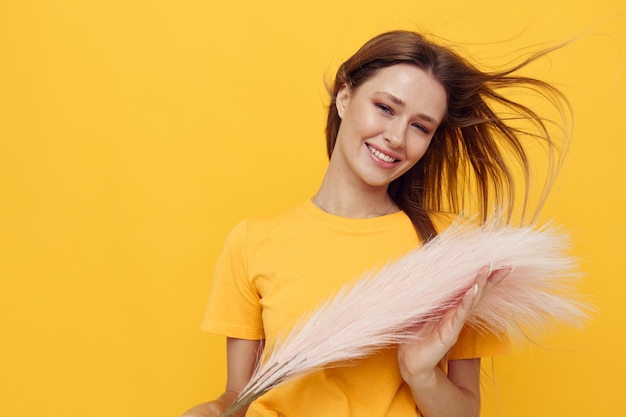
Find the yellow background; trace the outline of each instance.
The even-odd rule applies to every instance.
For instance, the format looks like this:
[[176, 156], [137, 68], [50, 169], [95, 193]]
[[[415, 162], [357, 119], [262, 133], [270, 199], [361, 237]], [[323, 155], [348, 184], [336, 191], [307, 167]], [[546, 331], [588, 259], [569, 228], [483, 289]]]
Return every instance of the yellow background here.
[[152, 1], [4, 0], [0, 11], [0, 416], [176, 416], [190, 406], [220, 393], [224, 382], [224, 339], [198, 331], [215, 260], [226, 233], [238, 219], [283, 209], [312, 196], [325, 170], [323, 125], [326, 97], [323, 80], [366, 39], [384, 30], [399, 28], [425, 30], [461, 43], [478, 57], [500, 57], [523, 46], [566, 39], [587, 30], [587, 35], [536, 68], [538, 76], [557, 83], [569, 96], [575, 112], [573, 152], [544, 214], [569, 230], [586, 276], [580, 291], [591, 296], [599, 312], [583, 330], [560, 329], [547, 339], [512, 356], [495, 360], [495, 385], [489, 361], [485, 367], [485, 416], [626, 416], [624, 397], [626, 297], [624, 274], [626, 115], [626, 21], [623, 1], [599, 0], [584, 2], [533, 0], [519, 2], [450, 0], [445, 2], [407, 1], [228, 1], [156, 0]]

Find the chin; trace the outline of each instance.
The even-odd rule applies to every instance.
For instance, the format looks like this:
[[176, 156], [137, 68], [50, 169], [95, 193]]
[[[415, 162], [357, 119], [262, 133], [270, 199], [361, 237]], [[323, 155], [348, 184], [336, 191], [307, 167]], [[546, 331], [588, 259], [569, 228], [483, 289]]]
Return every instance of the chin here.
[[396, 179], [394, 176], [394, 178], [378, 179], [379, 180], [375, 179], [364, 180], [364, 183], [369, 186], [373, 188], [380, 188], [382, 187], [387, 188], [392, 181]]

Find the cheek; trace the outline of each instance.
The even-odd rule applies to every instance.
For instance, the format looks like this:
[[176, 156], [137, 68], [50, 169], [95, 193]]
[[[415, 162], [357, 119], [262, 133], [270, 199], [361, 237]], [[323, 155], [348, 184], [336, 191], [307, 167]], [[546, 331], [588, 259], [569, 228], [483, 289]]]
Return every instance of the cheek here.
[[350, 130], [362, 138], [367, 138], [375, 136], [385, 129], [377, 116], [368, 108], [361, 107], [352, 113], [350, 119]]
[[410, 147], [407, 148], [407, 156], [413, 163], [413, 164], [417, 162], [426, 152], [431, 143], [430, 139], [421, 138], [411, 142]]

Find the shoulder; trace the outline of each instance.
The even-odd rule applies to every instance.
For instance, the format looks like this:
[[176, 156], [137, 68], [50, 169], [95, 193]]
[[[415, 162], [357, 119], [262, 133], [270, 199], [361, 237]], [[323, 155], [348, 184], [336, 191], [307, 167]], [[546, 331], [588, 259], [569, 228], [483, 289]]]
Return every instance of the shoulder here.
[[307, 220], [307, 213], [302, 204], [294, 207], [278, 212], [267, 215], [242, 219], [231, 229], [227, 237], [227, 243], [236, 244], [245, 242], [255, 244], [260, 244], [269, 239], [274, 239], [289, 231], [293, 232], [299, 225], [306, 224]]
[[250, 218], [246, 220], [247, 225], [251, 230], [258, 231], [268, 231], [276, 227], [282, 227], [286, 225], [289, 225], [300, 222], [307, 219], [308, 211], [307, 211], [304, 203], [303, 203], [296, 206], [280, 211], [266, 215]]

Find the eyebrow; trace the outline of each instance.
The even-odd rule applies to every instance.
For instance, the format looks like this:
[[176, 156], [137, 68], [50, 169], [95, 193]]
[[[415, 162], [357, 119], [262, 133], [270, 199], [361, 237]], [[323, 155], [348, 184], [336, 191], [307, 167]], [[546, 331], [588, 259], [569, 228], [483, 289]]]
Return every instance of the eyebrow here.
[[[396, 96], [390, 93], [382, 91], [378, 91], [377, 94], [380, 94], [384, 96], [396, 104], [403, 107], [406, 107], [406, 103], [403, 100]], [[418, 116], [423, 119], [436, 125], [440, 124], [439, 123], [436, 119], [431, 116], [421, 113]]]

